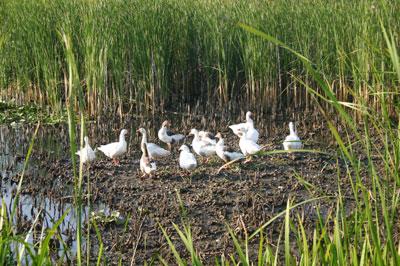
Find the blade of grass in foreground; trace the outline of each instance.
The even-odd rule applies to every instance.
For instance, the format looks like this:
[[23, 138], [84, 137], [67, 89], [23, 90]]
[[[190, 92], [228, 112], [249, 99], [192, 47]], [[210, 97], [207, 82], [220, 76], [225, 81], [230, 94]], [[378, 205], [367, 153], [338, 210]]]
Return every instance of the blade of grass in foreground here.
[[172, 242], [170, 238], [163, 227], [160, 225], [159, 225], [165, 238], [167, 241], [170, 248], [172, 252], [175, 257], [176, 261], [178, 265], [182, 266], [186, 265], [177, 251], [174, 244]]
[[27, 168], [30, 157], [33, 150], [33, 148], [37, 134], [38, 130], [40, 126], [40, 123], [38, 123], [35, 130], [30, 142], [29, 146], [24, 163], [21, 175], [17, 188], [11, 214], [10, 219], [11, 219], [11, 223], [12, 225], [12, 220], [14, 217], [17, 205], [19, 202], [19, 197], [22, 184], [24, 178], [25, 172]]
[[189, 225], [185, 225], [183, 226], [184, 232], [182, 232], [176, 224], [173, 224], [174, 227], [184, 244], [187, 250], [190, 254], [191, 255], [192, 265], [196, 265], [199, 266], [203, 265], [201, 262], [200, 258], [198, 256], [193, 244], [193, 241]]
[[[239, 242], [231, 228], [228, 226], [227, 225], [228, 231], [233, 241], [234, 247], [235, 245], [235, 249], [240, 259], [240, 264], [243, 265], [248, 266], [249, 264], [249, 260], [248, 256], [245, 255], [245, 253], [242, 248]], [[247, 247], [247, 242], [245, 244]]]
[[290, 250], [290, 198], [288, 198], [287, 203], [287, 207], [285, 213], [285, 263], [286, 265], [290, 265], [292, 264], [292, 260]]
[[49, 252], [49, 244], [50, 240], [57, 231], [57, 229], [63, 221], [71, 209], [67, 209], [60, 218], [53, 226], [53, 227], [47, 230], [47, 234], [44, 240], [40, 242], [40, 246], [38, 252], [37, 261], [37, 265], [40, 265], [51, 264], [51, 258]]
[[[279, 218], [286, 214], [287, 210], [284, 210], [272, 218], [261, 226], [254, 232], [249, 236], [249, 240], [250, 240], [256, 236], [258, 234], [266, 227]], [[311, 202], [329, 198], [332, 198], [332, 196], [322, 196], [324, 197], [319, 197], [306, 200], [290, 206], [289, 210], [295, 209], [296, 208], [300, 206]]]
[[[82, 265], [82, 194], [81, 186], [82, 187], [82, 166], [80, 163], [79, 173], [76, 172], [76, 159], [75, 154], [77, 150], [76, 143], [76, 134], [75, 132], [76, 128], [74, 108], [74, 104], [77, 100], [82, 109], [82, 103], [81, 99], [77, 99], [77, 94], [80, 94], [80, 84], [75, 57], [72, 45], [71, 36], [62, 32], [61, 37], [64, 43], [65, 51], [68, 67], [68, 102], [67, 106], [69, 139], [70, 143], [70, 154], [74, 179], [74, 189], [75, 215], [77, 223], [76, 237], [77, 241], [77, 252], [76, 261], [78, 266]], [[81, 131], [84, 129], [82, 124]]]

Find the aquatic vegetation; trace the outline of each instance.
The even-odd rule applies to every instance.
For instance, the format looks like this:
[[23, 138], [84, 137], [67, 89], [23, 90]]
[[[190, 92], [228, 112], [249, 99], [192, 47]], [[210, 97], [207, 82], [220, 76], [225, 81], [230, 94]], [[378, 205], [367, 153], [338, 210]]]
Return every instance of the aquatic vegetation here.
[[25, 105], [19, 106], [9, 102], [0, 101], [0, 124], [8, 124], [23, 123], [34, 124], [40, 122], [43, 124], [55, 124], [67, 121], [62, 113], [54, 113], [46, 111], [42, 108], [36, 105], [31, 104], [29, 105]]
[[107, 215], [104, 209], [103, 209], [96, 212], [92, 212], [91, 214], [91, 218], [90, 219], [92, 223], [94, 222], [98, 224], [115, 223], [119, 224], [123, 224], [124, 223], [126, 219], [122, 217], [120, 213], [117, 211], [112, 211], [108, 214]]

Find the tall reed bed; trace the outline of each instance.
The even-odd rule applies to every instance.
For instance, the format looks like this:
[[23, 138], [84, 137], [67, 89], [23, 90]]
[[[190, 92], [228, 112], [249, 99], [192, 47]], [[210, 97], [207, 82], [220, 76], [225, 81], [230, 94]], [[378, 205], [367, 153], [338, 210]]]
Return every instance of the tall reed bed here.
[[[75, 48], [77, 68], [84, 98], [84, 108], [90, 114], [99, 113], [106, 109], [126, 111], [131, 108], [156, 110], [168, 107], [178, 108], [201, 101], [208, 101], [218, 106], [233, 108], [236, 101], [252, 109], [267, 112], [291, 107], [298, 108], [310, 108], [310, 99], [303, 86], [292, 76], [301, 77], [306, 83], [315, 84], [308, 71], [297, 57], [285, 50], [265, 42], [236, 26], [238, 22], [244, 22], [274, 36], [305, 56], [315, 63], [315, 68], [324, 73], [339, 100], [352, 101], [352, 91], [357, 89], [367, 102], [380, 107], [379, 100], [370, 87], [390, 89], [395, 85], [396, 77], [390, 69], [380, 28], [380, 21], [395, 33], [400, 32], [400, 22], [397, 17], [400, 12], [400, 1], [341, 1], [305, 0], [251, 1], [164, 0], [136, 1], [106, 0], [40, 1], [4, 0], [0, 5], [0, 85], [2, 97], [15, 98], [21, 102], [31, 100], [51, 106], [56, 111], [65, 108], [67, 65], [60, 33], [66, 28], [70, 29], [71, 41]], [[400, 37], [395, 34], [394, 38], [397, 44]]]

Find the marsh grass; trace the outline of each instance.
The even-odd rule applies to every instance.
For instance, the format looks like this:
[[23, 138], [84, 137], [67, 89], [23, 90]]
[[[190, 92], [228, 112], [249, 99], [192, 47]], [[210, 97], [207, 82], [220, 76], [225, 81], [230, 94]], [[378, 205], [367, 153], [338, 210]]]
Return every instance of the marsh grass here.
[[[93, 115], [106, 110], [116, 110], [121, 114], [132, 110], [136, 111], [147, 110], [154, 112], [167, 107], [177, 109], [207, 101], [221, 107], [235, 109], [236, 103], [258, 112], [274, 113], [279, 110], [294, 109], [313, 109], [312, 96], [304, 90], [304, 85], [318, 85], [310, 71], [296, 55], [287, 50], [267, 42], [236, 26], [237, 22], [242, 21], [280, 40], [312, 62], [315, 70], [322, 73], [339, 102], [349, 102], [355, 92], [360, 96], [350, 102], [356, 106], [381, 107], [380, 93], [387, 93], [386, 99], [392, 103], [397, 101], [392, 89], [396, 86], [397, 75], [392, 71], [390, 58], [385, 53], [386, 45], [381, 36], [380, 22], [393, 31], [393, 41], [398, 43], [400, 23], [396, 16], [400, 11], [399, 1], [379, 1], [363, 0], [359, 1], [287, 0], [261, 2], [253, 0], [247, 1], [222, 0], [212, 1], [203, 0], [119, 1], [110, 0], [38, 1], [6, 0], [1, 3], [0, 22], [0, 85], [2, 98], [16, 98], [19, 104], [31, 100], [50, 106], [57, 112], [66, 106], [68, 97], [68, 82], [65, 78], [68, 72], [68, 61], [65, 56], [63, 40], [59, 38], [59, 33], [67, 30], [76, 58], [76, 70], [82, 90], [81, 100], [84, 112]], [[317, 86], [313, 86], [319, 94], [323, 92]], [[326, 108], [331, 103], [321, 101]]]

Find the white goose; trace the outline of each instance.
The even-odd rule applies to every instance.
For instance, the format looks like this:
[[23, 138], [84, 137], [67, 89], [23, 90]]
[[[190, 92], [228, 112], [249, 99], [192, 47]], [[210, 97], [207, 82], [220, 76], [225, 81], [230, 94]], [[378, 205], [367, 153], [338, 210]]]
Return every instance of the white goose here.
[[302, 149], [303, 146], [301, 141], [297, 134], [297, 131], [295, 130], [294, 123], [290, 121], [289, 126], [290, 134], [286, 137], [283, 143], [284, 150], [291, 151], [289, 150], [298, 149]]
[[230, 125], [229, 127], [233, 132], [235, 135], [239, 136], [239, 132], [241, 129], [241, 131], [246, 133], [245, 137], [257, 143], [259, 137], [259, 133], [258, 132], [254, 127], [254, 122], [252, 118], [252, 112], [248, 111], [246, 114], [246, 121], [247, 122], [238, 124]]
[[216, 145], [216, 153], [220, 158], [226, 162], [226, 163], [240, 158], [244, 158], [244, 156], [241, 152], [237, 152], [230, 148], [224, 145], [224, 140], [221, 134], [222, 133], [217, 133], [217, 135], [215, 137], [219, 139]]
[[96, 156], [95, 151], [90, 147], [89, 140], [87, 136], [85, 136], [84, 139], [85, 146], [75, 153], [80, 157], [80, 161], [83, 163], [90, 162], [94, 160], [95, 160]]
[[159, 129], [158, 134], [158, 138], [163, 142], [167, 144], [169, 148], [170, 151], [172, 149], [171, 145], [178, 142], [182, 141], [185, 137], [184, 135], [180, 134], [175, 134], [171, 131], [169, 130], [168, 126], [170, 126], [170, 125], [169, 121], [165, 121], [162, 123], [162, 127]]
[[191, 153], [189, 148], [187, 145], [183, 145], [178, 149], [182, 152], [180, 152], [179, 160], [179, 164], [182, 169], [188, 170], [192, 170], [196, 168], [197, 166], [197, 162], [195, 157], [193, 153]]
[[199, 135], [199, 131], [196, 129], [191, 129], [189, 136], [190, 135], [194, 135], [194, 140], [193, 138], [192, 145], [193, 149], [198, 155], [203, 157], [207, 157], [207, 162], [209, 157], [215, 154], [216, 150], [215, 149], [215, 145], [208, 142], [209, 141], [202, 140], [200, 136]]
[[142, 142], [141, 145], [142, 155], [140, 161], [140, 170], [141, 170], [143, 174], [143, 178], [147, 173], [147, 175], [151, 175], [152, 173], [156, 171], [156, 163], [150, 159], [149, 154], [147, 147], [147, 144]]
[[240, 138], [239, 145], [242, 152], [244, 156], [247, 156], [252, 155], [256, 153], [261, 150], [261, 146], [252, 140], [247, 138], [246, 136], [246, 132], [240, 129], [238, 132]]
[[198, 133], [200, 138], [203, 142], [208, 143], [214, 145], [217, 143], [216, 137], [211, 132], [205, 131], [199, 131], [199, 133]]
[[147, 134], [145, 129], [144, 128], [140, 128], [136, 131], [142, 134], [142, 139], [141, 144], [142, 146], [144, 142], [146, 144], [150, 159], [160, 159], [170, 155], [171, 153], [170, 151], [166, 150], [159, 146], [153, 143], [148, 143], [147, 140]]
[[109, 144], [103, 145], [102, 145], [97, 149], [103, 152], [106, 156], [113, 159], [113, 163], [115, 164], [119, 164], [119, 161], [116, 159], [127, 152], [127, 143], [125, 139], [125, 135], [129, 132], [125, 129], [122, 129], [119, 138], [119, 142], [114, 142]]

